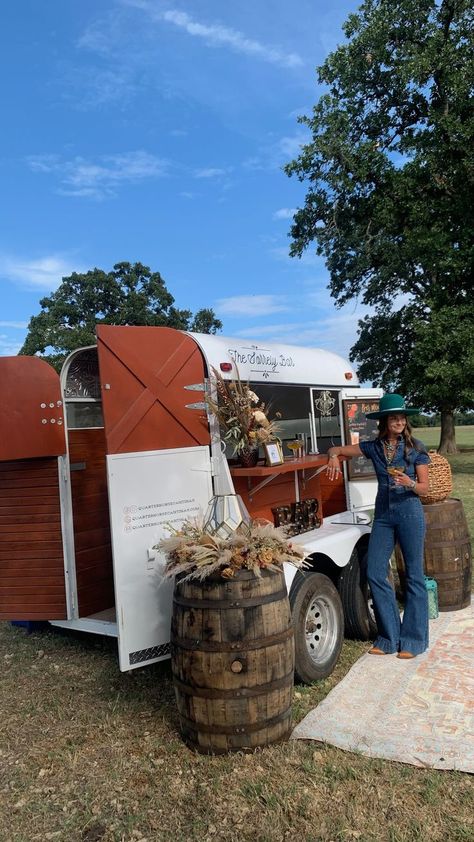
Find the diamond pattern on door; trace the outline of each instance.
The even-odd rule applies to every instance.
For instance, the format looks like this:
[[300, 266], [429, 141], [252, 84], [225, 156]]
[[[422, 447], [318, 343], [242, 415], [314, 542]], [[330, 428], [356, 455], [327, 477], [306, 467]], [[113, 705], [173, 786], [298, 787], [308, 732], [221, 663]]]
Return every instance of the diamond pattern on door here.
[[171, 328], [99, 325], [97, 329], [98, 349], [107, 450], [108, 454], [149, 451], [209, 444], [210, 440], [207, 418], [205, 410], [188, 409], [185, 405], [196, 401], [197, 393], [186, 390], [185, 386], [204, 382], [205, 366], [201, 351], [190, 336]]

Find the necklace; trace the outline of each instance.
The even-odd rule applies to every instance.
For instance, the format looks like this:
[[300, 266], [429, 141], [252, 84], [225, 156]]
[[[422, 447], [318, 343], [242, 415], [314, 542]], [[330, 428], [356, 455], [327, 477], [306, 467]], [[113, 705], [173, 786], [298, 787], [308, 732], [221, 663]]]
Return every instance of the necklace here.
[[389, 464], [392, 462], [396, 452], [398, 444], [398, 440], [394, 443], [390, 442], [388, 439], [383, 441], [385, 456], [387, 463]]

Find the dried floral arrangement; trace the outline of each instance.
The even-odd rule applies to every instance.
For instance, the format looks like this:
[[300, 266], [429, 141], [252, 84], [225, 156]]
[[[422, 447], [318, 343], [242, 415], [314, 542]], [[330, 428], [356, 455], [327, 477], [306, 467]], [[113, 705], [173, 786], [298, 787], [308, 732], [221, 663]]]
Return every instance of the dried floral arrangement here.
[[255, 520], [247, 524], [242, 523], [229, 537], [220, 538], [205, 531], [202, 524], [194, 521], [185, 521], [179, 530], [168, 527], [172, 533], [171, 537], [162, 539], [155, 548], [163, 552], [167, 559], [164, 575], [169, 577], [180, 574], [185, 574], [183, 578], [201, 580], [213, 574], [218, 574], [224, 578], [233, 578], [238, 571], [242, 569], [253, 571], [255, 575], [260, 576], [263, 569], [280, 569], [283, 562], [288, 562], [298, 567], [302, 567], [307, 554], [302, 548], [289, 543], [284, 527], [277, 528], [269, 522], [261, 520]]
[[208, 398], [207, 403], [210, 410], [216, 417], [223, 432], [223, 439], [233, 446], [233, 455], [238, 454], [245, 450], [252, 450], [265, 443], [278, 440], [279, 429], [277, 420], [270, 420], [267, 416], [265, 406], [247, 384], [242, 382], [239, 377], [231, 381], [225, 381], [219, 371], [212, 368], [217, 394], [217, 401]]

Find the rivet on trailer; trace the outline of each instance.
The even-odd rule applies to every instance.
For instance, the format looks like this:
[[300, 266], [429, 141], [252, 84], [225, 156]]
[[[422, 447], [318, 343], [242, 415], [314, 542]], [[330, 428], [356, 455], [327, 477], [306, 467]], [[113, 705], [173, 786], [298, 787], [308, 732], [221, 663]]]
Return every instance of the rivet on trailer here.
[[[163, 560], [152, 548], [165, 533], [166, 523], [177, 525], [186, 518], [204, 513], [212, 496], [239, 494], [252, 516], [273, 519], [276, 508], [294, 508], [310, 499], [318, 514], [308, 531], [293, 535], [292, 541], [304, 544], [311, 556], [311, 567], [304, 573], [284, 570], [295, 624], [298, 679], [309, 682], [329, 675], [338, 659], [344, 633], [367, 640], [375, 627], [363, 571], [377, 482], [363, 457], [346, 462], [340, 481], [331, 484], [320, 470], [326, 463], [325, 451], [333, 444], [350, 443], [375, 433], [364, 415], [376, 406], [381, 390], [361, 388], [350, 365], [342, 358], [324, 350], [179, 332], [165, 327], [97, 326], [97, 346], [74, 351], [66, 360], [60, 377], [40, 358], [21, 356], [0, 358], [0, 620], [47, 620], [54, 625], [117, 637], [121, 671], [168, 658], [172, 584], [161, 577]], [[298, 437], [305, 442], [305, 455], [271, 467], [241, 468], [228, 459], [213, 418], [208, 416], [204, 399], [213, 366], [226, 378], [247, 380], [265, 404], [280, 412], [282, 445]]]

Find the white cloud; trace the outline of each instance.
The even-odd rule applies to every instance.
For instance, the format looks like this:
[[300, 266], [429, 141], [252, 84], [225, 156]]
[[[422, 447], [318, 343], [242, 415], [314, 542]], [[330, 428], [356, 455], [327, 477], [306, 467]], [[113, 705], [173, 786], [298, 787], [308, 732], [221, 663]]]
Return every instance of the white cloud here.
[[243, 160], [242, 167], [248, 170], [255, 171], [267, 169], [280, 169], [300, 154], [302, 147], [310, 142], [311, 136], [309, 130], [299, 130], [293, 135], [284, 136], [272, 143], [261, 147], [258, 154]]
[[16, 356], [22, 346], [23, 342], [14, 342], [8, 335], [4, 334], [0, 334], [0, 356]]
[[137, 92], [138, 87], [134, 79], [133, 69], [129, 67], [111, 67], [102, 69], [82, 67], [78, 74], [73, 76], [71, 83], [77, 97], [75, 104], [80, 109], [96, 108], [107, 103], [117, 104], [122, 110], [130, 100]]
[[89, 161], [79, 156], [69, 161], [62, 161], [56, 156], [45, 156], [29, 157], [28, 162], [33, 171], [58, 175], [61, 185], [60, 192], [65, 195], [102, 199], [115, 196], [118, 188], [123, 185], [165, 176], [169, 166], [168, 162], [142, 150], [132, 152], [103, 156], [96, 162]]
[[342, 356], [347, 359], [350, 348], [355, 342], [357, 338], [357, 322], [360, 317], [359, 315], [347, 316], [336, 315], [327, 317], [323, 316], [319, 318], [301, 322], [295, 321], [278, 324], [272, 324], [256, 325], [237, 331], [236, 335], [245, 338], [264, 338], [268, 341], [279, 342], [301, 346], [322, 348]]
[[300, 131], [293, 135], [282, 137], [278, 142], [276, 149], [277, 153], [284, 159], [284, 163], [286, 163], [300, 154], [302, 146], [308, 143], [311, 137], [309, 130], [304, 131]]
[[23, 330], [27, 328], [29, 322], [23, 321], [8, 321], [0, 320], [0, 327], [6, 328], [17, 329], [21, 329]]
[[278, 220], [284, 220], [293, 219], [296, 212], [296, 208], [282, 208], [278, 210], [273, 214], [273, 219]]
[[301, 66], [303, 62], [300, 56], [295, 53], [286, 53], [280, 50], [247, 37], [243, 33], [220, 24], [202, 24], [192, 18], [187, 13], [176, 10], [168, 10], [159, 15], [163, 20], [182, 29], [190, 36], [202, 38], [208, 46], [215, 47], [215, 46], [228, 47], [237, 52], [253, 56], [267, 62], [286, 67], [294, 67]]
[[214, 306], [219, 315], [257, 317], [278, 312], [283, 312], [289, 309], [287, 302], [286, 296], [274, 295], [246, 295], [242, 296], [235, 296], [218, 300]]
[[96, 53], [103, 55], [109, 54], [113, 41], [111, 35], [111, 30], [114, 24], [114, 19], [110, 15], [104, 20], [98, 20], [92, 23], [88, 26], [80, 37], [77, 42], [77, 47]]
[[194, 174], [194, 178], [214, 178], [223, 176], [228, 174], [229, 170], [224, 169], [220, 168], [214, 168], [210, 167], [196, 170]]
[[352, 302], [337, 310], [328, 290], [320, 282], [314, 281], [318, 289], [293, 295], [291, 299], [291, 319], [280, 323], [276, 322], [256, 324], [252, 322], [249, 326], [236, 331], [234, 335], [249, 339], [264, 339], [268, 341], [320, 348], [336, 353], [347, 359], [351, 348], [357, 340], [358, 321], [372, 311], [365, 306]]
[[[38, 288], [49, 292], [57, 288], [63, 277], [70, 275], [74, 271], [83, 271], [77, 264], [73, 265], [61, 256], [55, 254], [35, 259], [29, 259], [16, 256], [0, 255], [0, 275], [15, 284], [29, 288]], [[3, 326], [8, 326], [4, 321]]]

